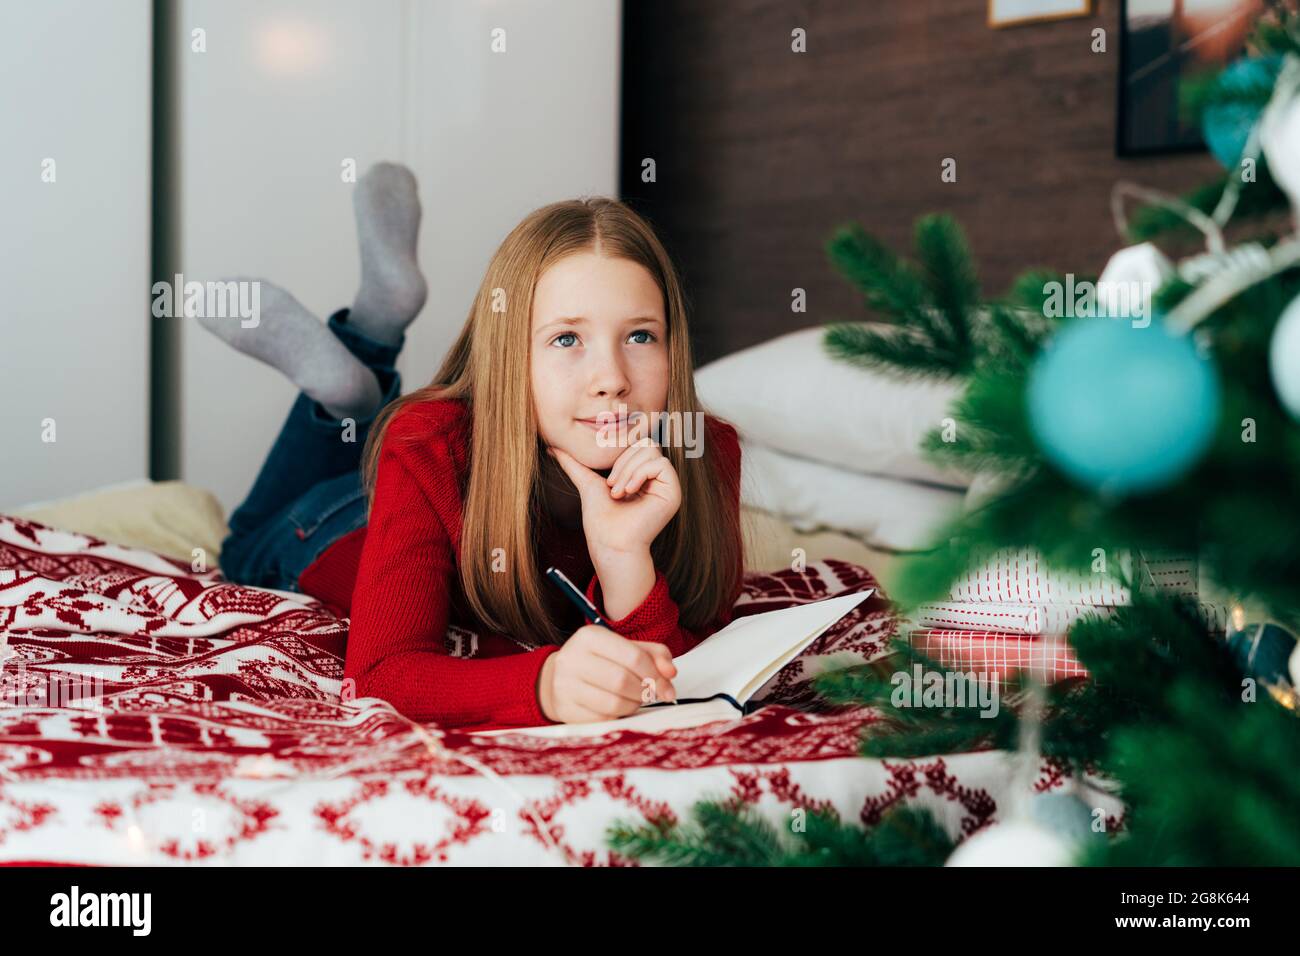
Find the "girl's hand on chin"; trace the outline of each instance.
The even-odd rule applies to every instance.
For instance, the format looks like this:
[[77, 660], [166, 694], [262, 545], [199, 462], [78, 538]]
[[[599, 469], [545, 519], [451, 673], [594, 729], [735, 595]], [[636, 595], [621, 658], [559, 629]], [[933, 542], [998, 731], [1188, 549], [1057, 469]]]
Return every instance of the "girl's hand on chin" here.
[[[597, 552], [618, 553], [648, 550], [655, 538], [677, 511], [681, 501], [680, 483], [674, 468], [651, 438], [642, 436], [630, 443], [616, 460], [607, 478], [589, 468], [561, 449], [552, 446], [549, 450], [580, 494], [584, 532], [593, 557]], [[649, 425], [643, 420], [636, 428], [643, 433]]]

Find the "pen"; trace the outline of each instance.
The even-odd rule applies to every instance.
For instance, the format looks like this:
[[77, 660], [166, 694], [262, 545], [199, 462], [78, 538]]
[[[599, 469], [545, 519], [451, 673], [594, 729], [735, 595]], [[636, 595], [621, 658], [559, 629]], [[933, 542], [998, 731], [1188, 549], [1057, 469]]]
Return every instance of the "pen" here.
[[608, 626], [595, 607], [562, 571], [554, 567], [548, 567], [545, 572], [546, 576], [555, 583], [571, 602], [575, 604], [582, 612], [588, 623], [598, 626]]
[[[562, 571], [552, 566], [546, 569], [545, 574], [551, 581], [555, 583], [571, 602], [575, 604], [582, 612], [589, 624], [606, 627], [607, 623], [601, 616], [595, 607]], [[672, 703], [677, 704], [676, 699]]]

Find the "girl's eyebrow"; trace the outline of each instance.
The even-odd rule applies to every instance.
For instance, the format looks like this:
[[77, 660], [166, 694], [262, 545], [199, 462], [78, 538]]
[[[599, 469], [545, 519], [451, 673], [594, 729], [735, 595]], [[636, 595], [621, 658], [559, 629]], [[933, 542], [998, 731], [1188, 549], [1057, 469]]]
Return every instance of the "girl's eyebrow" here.
[[[588, 320], [585, 316], [573, 316], [569, 317], [559, 317], [537, 328], [537, 335], [552, 327], [560, 325], [576, 325], [587, 324]], [[648, 315], [634, 317], [624, 320], [624, 324], [630, 324], [644, 322], [650, 322], [660, 324], [667, 324], [657, 316]]]
[[585, 324], [588, 320], [584, 317], [580, 316], [567, 317], [559, 317], [537, 328], [539, 332], [557, 325], [570, 324]]

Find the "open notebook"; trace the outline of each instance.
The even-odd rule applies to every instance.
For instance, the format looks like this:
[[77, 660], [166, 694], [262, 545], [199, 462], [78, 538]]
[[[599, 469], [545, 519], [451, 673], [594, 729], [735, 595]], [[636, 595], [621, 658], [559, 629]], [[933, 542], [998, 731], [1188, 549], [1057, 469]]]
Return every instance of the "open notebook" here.
[[678, 672], [673, 681], [679, 703], [652, 703], [621, 719], [581, 724], [551, 724], [530, 728], [515, 728], [474, 732], [484, 735], [515, 733], [553, 737], [592, 736], [616, 730], [658, 731], [741, 717], [752, 695], [819, 636], [875, 592], [870, 590], [769, 612], [738, 618], [674, 661]]

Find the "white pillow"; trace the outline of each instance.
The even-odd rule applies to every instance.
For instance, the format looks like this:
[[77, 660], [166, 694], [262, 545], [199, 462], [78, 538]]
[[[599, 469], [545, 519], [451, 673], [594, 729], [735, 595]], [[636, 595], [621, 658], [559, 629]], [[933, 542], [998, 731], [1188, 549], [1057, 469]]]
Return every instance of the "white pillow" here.
[[785, 518], [798, 532], [829, 528], [857, 536], [873, 548], [897, 551], [923, 550], [933, 546], [932, 534], [939, 525], [961, 512], [965, 495], [958, 490], [885, 477], [867, 475], [793, 456], [750, 442], [742, 441], [741, 503]]
[[933, 464], [923, 456], [919, 443], [930, 430], [941, 427], [962, 387], [959, 383], [920, 379], [906, 380], [883, 372], [865, 369], [831, 358], [822, 345], [824, 329], [819, 327], [791, 333], [724, 357], [696, 371], [695, 380], [698, 395], [707, 410], [735, 424], [740, 436], [780, 451], [862, 473], [928, 481], [955, 487], [968, 487], [971, 476]]

